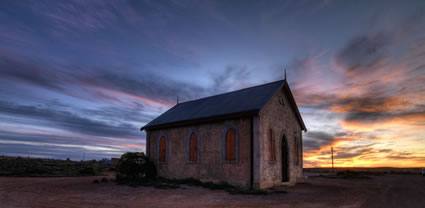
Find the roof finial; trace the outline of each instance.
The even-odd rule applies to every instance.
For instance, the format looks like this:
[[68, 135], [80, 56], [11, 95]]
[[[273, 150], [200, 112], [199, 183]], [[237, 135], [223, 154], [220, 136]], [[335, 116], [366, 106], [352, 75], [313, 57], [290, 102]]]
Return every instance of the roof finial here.
[[287, 80], [286, 69], [285, 67], [284, 72], [284, 80], [286, 81]]
[[177, 104], [179, 104], [179, 96], [177, 96]]

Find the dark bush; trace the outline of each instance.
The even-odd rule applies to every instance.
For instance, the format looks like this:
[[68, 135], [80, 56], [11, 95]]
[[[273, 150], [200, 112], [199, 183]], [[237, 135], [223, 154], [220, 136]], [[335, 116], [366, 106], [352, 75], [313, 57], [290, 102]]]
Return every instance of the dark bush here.
[[147, 159], [146, 168], [146, 178], [148, 179], [152, 179], [156, 178], [157, 174], [156, 168], [154, 163], [152, 161], [148, 160]]
[[101, 179], [101, 181], [102, 183], [107, 182], [108, 182], [108, 179], [104, 177]]
[[152, 179], [156, 177], [156, 169], [154, 163], [148, 160], [144, 153], [134, 152], [136, 153], [126, 153], [122, 155], [116, 167], [116, 177], [117, 181], [124, 180], [143, 180]]
[[82, 175], [96, 175], [96, 174], [95, 170], [91, 167], [87, 167], [82, 169], [78, 172]]
[[27, 167], [29, 168], [25, 168], [23, 174], [26, 175], [41, 175], [49, 173], [49, 171], [48, 170], [35, 167]]
[[95, 180], [94, 179], [92, 183], [96, 184], [100, 182], [98, 181], [100, 180], [96, 179]]

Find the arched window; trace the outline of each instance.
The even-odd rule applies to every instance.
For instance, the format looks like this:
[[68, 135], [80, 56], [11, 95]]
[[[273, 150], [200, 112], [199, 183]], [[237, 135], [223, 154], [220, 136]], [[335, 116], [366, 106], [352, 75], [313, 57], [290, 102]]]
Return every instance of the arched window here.
[[226, 150], [225, 155], [225, 159], [228, 161], [235, 161], [236, 159], [236, 142], [235, 131], [233, 128], [229, 128], [226, 134], [225, 141], [225, 146]]
[[270, 129], [269, 134], [269, 146], [270, 150], [269, 148], [270, 156], [270, 161], [274, 161], [276, 160], [275, 153], [275, 143], [273, 135], [273, 131], [274, 130]]
[[186, 161], [188, 163], [198, 163], [200, 158], [200, 135], [197, 129], [191, 128], [190, 127], [189, 133], [187, 136], [187, 142]]
[[190, 134], [189, 145], [189, 162], [196, 162], [197, 160], [198, 149], [197, 142], [198, 144], [197, 140], [198, 140], [197, 136], [193, 131], [191, 135]]
[[159, 162], [166, 162], [166, 159], [167, 143], [165, 136], [161, 136], [159, 142]]

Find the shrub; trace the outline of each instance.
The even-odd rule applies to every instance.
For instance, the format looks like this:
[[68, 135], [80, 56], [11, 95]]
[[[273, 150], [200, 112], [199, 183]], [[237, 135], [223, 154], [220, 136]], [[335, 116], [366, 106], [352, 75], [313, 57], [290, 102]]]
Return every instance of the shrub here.
[[143, 180], [152, 179], [156, 177], [156, 169], [154, 163], [148, 160], [144, 153], [137, 152], [133, 153], [128, 152], [122, 155], [116, 167], [116, 177], [117, 181], [124, 180]]
[[85, 167], [87, 168], [80, 169], [79, 173], [82, 175], [96, 175], [96, 173], [94, 169], [95, 168], [89, 167]]

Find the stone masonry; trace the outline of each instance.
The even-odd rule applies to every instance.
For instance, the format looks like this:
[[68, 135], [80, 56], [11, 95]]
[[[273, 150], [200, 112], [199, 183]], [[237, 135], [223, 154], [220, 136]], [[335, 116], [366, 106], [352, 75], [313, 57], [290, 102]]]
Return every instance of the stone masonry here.
[[[174, 127], [147, 131], [148, 149], [149, 158], [156, 163], [159, 176], [178, 179], [191, 178], [215, 182], [225, 182], [247, 188], [251, 186], [262, 189], [282, 184], [281, 142], [284, 135], [287, 141], [289, 185], [295, 185], [297, 178], [302, 177], [302, 129], [282, 87], [267, 103], [258, 115], [229, 120], [225, 120], [186, 126]], [[238, 160], [234, 162], [228, 162], [224, 160], [224, 138], [228, 128], [234, 128], [238, 136]], [[188, 140], [193, 131], [199, 138], [198, 162], [188, 162]], [[159, 156], [158, 141], [161, 136], [165, 136], [167, 140], [167, 162], [159, 162]], [[270, 161], [269, 132], [272, 128], [275, 145], [276, 161]], [[295, 164], [294, 141], [298, 140], [299, 164]], [[253, 161], [251, 161], [251, 142], [253, 146]]]

